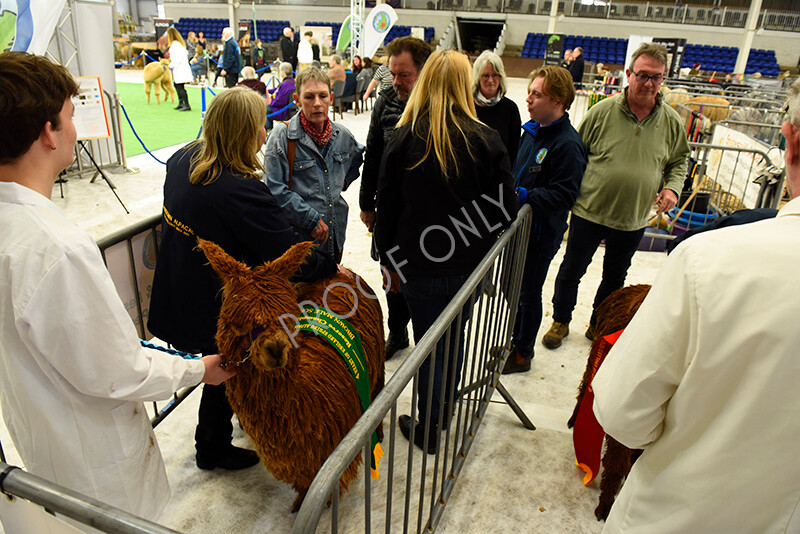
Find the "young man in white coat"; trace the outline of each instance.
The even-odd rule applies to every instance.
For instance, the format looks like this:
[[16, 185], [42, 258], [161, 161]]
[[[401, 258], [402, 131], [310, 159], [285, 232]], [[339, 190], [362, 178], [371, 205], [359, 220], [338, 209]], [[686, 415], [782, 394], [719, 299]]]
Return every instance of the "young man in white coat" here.
[[0, 341], [0, 395], [4, 420], [27, 471], [147, 519], [156, 519], [168, 501], [169, 490], [163, 461], [142, 401], [165, 399], [178, 389], [204, 382], [217, 385], [234, 374], [221, 368], [219, 354], [192, 361], [141, 347], [133, 322], [125, 310], [94, 241], [67, 218], [49, 198], [58, 173], [72, 163], [77, 134], [72, 119], [74, 107], [71, 99], [79, 90], [69, 71], [43, 58], [22, 52], [0, 53], [0, 145]]
[[800, 376], [800, 330], [795, 323], [800, 315], [800, 284], [797, 279], [800, 248], [800, 80], [790, 87], [788, 117], [781, 130], [786, 138], [786, 185], [792, 198], [773, 219], [705, 232], [683, 242], [669, 257], [642, 306], [606, 358], [592, 384], [595, 395], [594, 413], [606, 432], [628, 447], [645, 449], [631, 471], [609, 515], [604, 532], [653, 534], [683, 532], [800, 532], [800, 463], [796, 459], [800, 434], [800, 395], [796, 394]]

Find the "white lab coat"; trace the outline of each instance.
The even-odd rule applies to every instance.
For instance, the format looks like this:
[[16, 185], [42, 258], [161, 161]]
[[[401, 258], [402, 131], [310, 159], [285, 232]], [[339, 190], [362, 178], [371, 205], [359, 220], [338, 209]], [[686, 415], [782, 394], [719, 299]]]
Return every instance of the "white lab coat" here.
[[142, 401], [164, 399], [179, 388], [196, 384], [203, 378], [204, 364], [140, 347], [134, 325], [124, 308], [93, 240], [63, 216], [62, 212], [47, 198], [17, 183], [0, 183], [0, 341], [0, 397], [5, 422], [27, 471], [149, 519], [156, 519], [170, 497], [164, 465]]
[[656, 534], [665, 533], [800, 533], [800, 395], [797, 388], [800, 383], [800, 278], [800, 198], [784, 206], [777, 218], [700, 234], [680, 244], [668, 259], [644, 303], [613, 348], [594, 379], [594, 414], [607, 433], [630, 448], [645, 448], [619, 494], [605, 526], [604, 533]]
[[177, 84], [186, 83], [190, 83], [193, 79], [187, 51], [186, 47], [181, 45], [179, 41], [175, 41], [169, 46], [170, 62], [170, 68], [172, 72], [173, 83]]

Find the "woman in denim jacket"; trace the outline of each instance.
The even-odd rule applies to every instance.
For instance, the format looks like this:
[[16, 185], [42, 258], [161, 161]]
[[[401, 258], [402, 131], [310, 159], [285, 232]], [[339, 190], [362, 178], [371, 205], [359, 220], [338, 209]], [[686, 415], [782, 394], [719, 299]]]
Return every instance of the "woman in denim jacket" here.
[[[329, 78], [319, 69], [311, 68], [299, 74], [296, 80], [295, 103], [302, 109], [287, 124], [277, 123], [267, 140], [265, 167], [267, 171], [265, 182], [290, 221], [301, 236], [319, 242], [323, 249], [331, 252], [337, 260], [341, 260], [347, 225], [348, 205], [341, 194], [358, 177], [363, 158], [364, 146], [357, 142], [349, 130], [329, 120], [328, 113], [333, 97]], [[294, 153], [290, 177], [290, 141], [294, 141]]]

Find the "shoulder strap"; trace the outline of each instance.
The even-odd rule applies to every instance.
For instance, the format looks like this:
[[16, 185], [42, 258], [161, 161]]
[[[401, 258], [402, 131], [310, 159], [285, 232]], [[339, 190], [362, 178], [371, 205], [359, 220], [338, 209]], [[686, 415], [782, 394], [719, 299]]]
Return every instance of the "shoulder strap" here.
[[[291, 190], [293, 171], [293, 165], [295, 156], [296, 144], [296, 140], [288, 138], [288, 131], [287, 132], [287, 145], [288, 167], [289, 172], [288, 177], [288, 186], [289, 190]], [[286, 126], [288, 130], [288, 121], [277, 121], [282, 123]]]

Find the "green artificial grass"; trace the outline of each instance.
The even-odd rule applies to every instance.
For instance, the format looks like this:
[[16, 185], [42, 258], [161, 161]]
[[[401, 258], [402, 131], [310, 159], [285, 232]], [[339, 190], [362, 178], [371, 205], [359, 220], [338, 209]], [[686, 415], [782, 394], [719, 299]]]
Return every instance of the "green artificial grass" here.
[[[147, 148], [151, 151], [166, 147], [186, 143], [197, 138], [201, 123], [201, 88], [186, 85], [191, 111], [178, 111], [174, 109], [177, 105], [177, 95], [175, 104], [170, 100], [163, 102], [164, 90], [161, 91], [162, 101], [160, 105], [156, 104], [155, 91], [151, 90], [150, 104], [147, 104], [143, 84], [118, 82], [117, 89], [126, 112], [137, 134]], [[132, 132], [124, 113], [120, 112], [126, 153], [128, 157], [144, 153], [144, 149]], [[213, 96], [207, 89], [206, 94], [207, 106]], [[222, 89], [214, 89], [215, 94]]]

